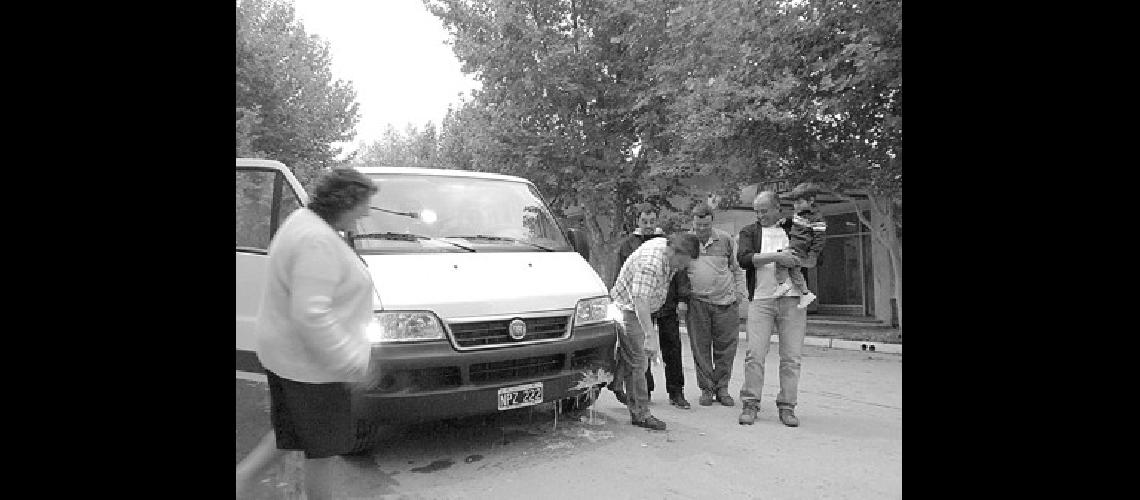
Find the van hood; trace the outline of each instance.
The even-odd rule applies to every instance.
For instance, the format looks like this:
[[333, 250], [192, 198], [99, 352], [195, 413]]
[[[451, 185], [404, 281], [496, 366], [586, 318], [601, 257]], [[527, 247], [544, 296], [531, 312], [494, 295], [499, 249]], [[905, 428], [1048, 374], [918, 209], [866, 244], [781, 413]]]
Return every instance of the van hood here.
[[378, 294], [377, 308], [385, 310], [431, 310], [444, 320], [466, 317], [501, 315], [574, 308], [580, 299], [605, 296], [609, 293], [599, 276], [581, 256], [574, 252], [505, 252], [501, 253], [452, 253], [363, 255], [372, 275]]

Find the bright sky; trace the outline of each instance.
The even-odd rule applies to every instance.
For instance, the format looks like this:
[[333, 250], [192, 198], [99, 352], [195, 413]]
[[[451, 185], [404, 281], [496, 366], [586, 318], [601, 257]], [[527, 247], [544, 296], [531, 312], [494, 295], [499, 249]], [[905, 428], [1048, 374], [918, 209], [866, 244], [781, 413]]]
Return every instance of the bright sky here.
[[[429, 120], [439, 127], [450, 103], [458, 103], [460, 91], [466, 94], [480, 85], [460, 71], [461, 65], [449, 46], [444, 45], [448, 35], [441, 22], [427, 11], [421, 0], [295, 0], [296, 14], [309, 34], [315, 34], [330, 43], [333, 77], [353, 82], [361, 112], [354, 144], [369, 143], [379, 138], [389, 123], [402, 132], [409, 122], [421, 129]], [[355, 145], [346, 145], [345, 154], [355, 149]]]

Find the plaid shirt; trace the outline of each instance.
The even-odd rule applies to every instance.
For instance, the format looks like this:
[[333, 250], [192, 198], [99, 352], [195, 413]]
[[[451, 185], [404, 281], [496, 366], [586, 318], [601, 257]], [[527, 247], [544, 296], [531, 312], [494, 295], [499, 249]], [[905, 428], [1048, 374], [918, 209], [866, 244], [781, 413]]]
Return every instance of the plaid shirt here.
[[620, 309], [634, 311], [633, 298], [637, 297], [647, 299], [650, 311], [655, 311], [663, 305], [674, 272], [666, 255], [667, 238], [654, 238], [640, 245], [626, 260], [620, 271], [610, 294], [611, 298]]

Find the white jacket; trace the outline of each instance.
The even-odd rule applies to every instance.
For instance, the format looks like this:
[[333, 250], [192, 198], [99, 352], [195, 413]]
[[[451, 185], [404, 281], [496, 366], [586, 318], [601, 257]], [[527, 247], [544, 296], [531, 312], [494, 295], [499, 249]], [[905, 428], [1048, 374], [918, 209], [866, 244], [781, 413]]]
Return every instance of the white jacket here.
[[318, 383], [360, 381], [367, 373], [372, 348], [364, 332], [373, 315], [373, 283], [365, 266], [358, 256], [323, 219], [306, 207], [293, 212], [280, 227], [269, 247], [268, 279], [255, 332], [258, 358], [263, 366], [281, 377], [299, 382]]

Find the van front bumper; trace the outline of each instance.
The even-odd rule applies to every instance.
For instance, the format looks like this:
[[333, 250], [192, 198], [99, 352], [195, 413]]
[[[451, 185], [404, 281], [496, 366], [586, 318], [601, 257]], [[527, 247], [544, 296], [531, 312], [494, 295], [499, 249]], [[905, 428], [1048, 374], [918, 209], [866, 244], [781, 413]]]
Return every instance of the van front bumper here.
[[574, 328], [568, 339], [539, 344], [470, 351], [458, 351], [447, 341], [406, 344], [385, 344], [373, 346], [372, 358], [374, 375], [372, 388], [353, 397], [353, 411], [356, 417], [380, 423], [410, 423], [498, 412], [498, 391], [502, 388], [538, 382], [543, 386], [543, 402], [555, 401], [582, 393], [582, 389], [573, 389], [583, 378], [583, 373], [601, 368], [613, 373], [613, 352], [616, 340], [616, 323], [609, 322]]

